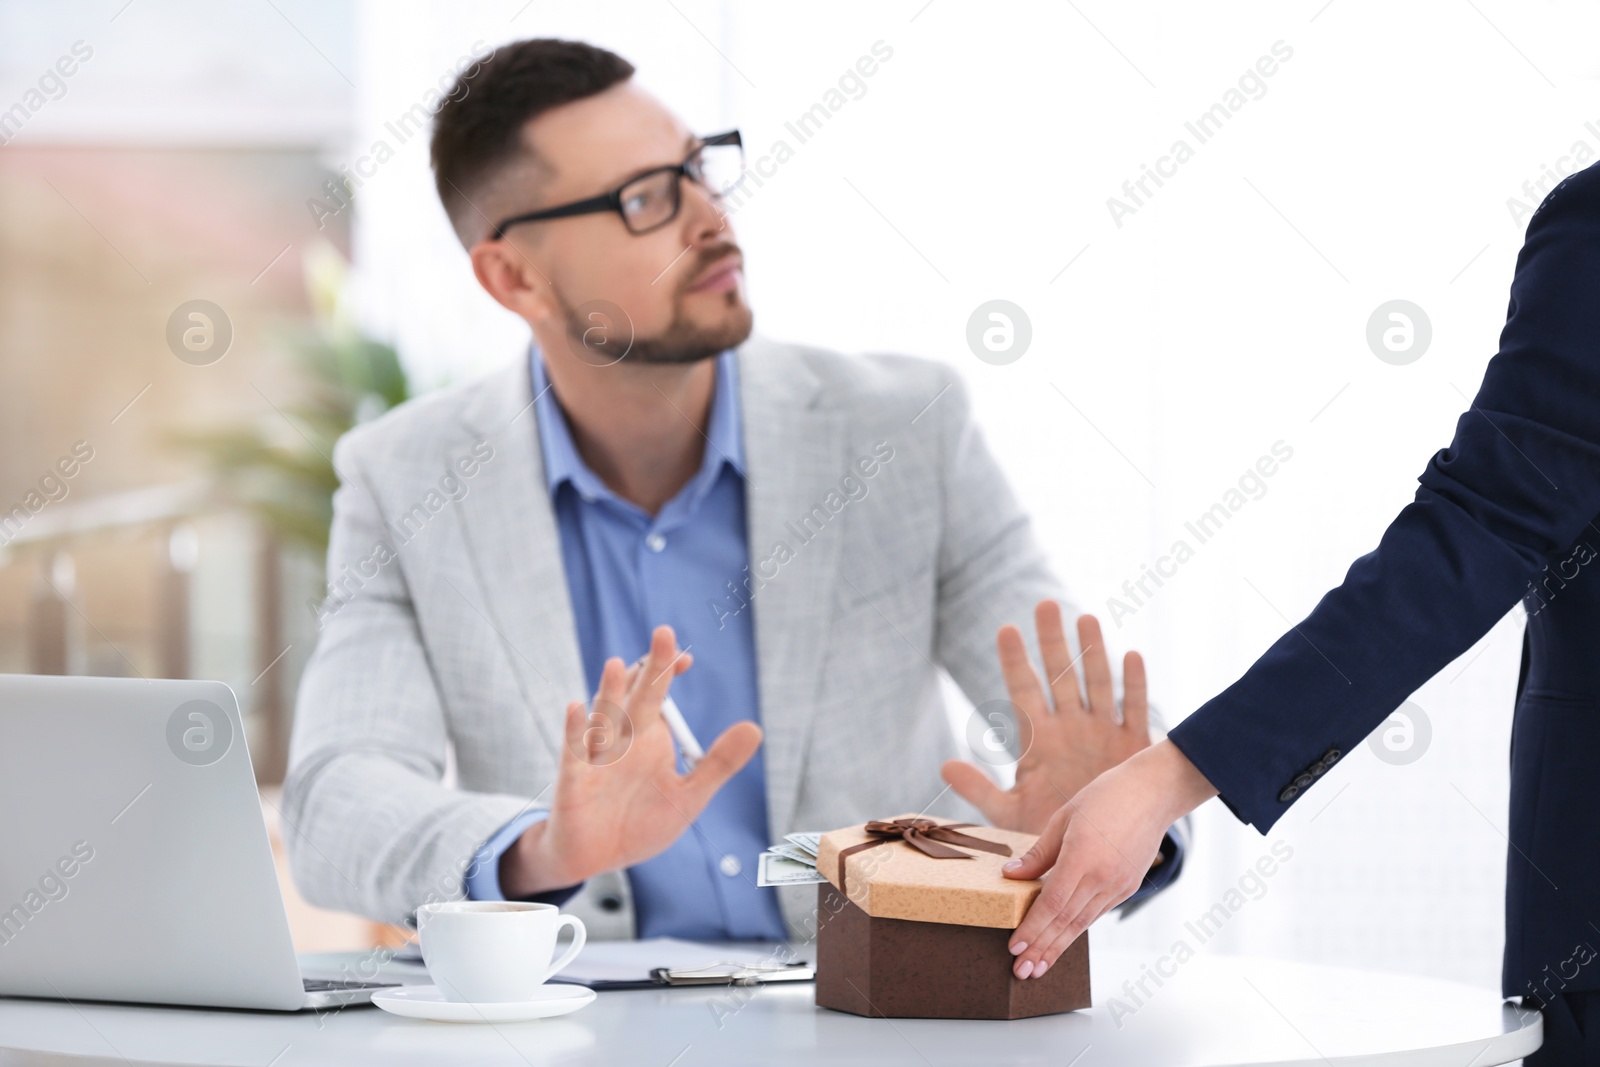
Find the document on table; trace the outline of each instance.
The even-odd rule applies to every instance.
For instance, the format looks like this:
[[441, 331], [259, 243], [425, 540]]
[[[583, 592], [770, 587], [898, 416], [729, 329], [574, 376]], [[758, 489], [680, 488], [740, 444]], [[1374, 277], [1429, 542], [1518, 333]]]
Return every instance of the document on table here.
[[747, 968], [755, 972], [775, 972], [797, 959], [792, 951], [783, 946], [706, 944], [664, 937], [641, 940], [590, 941], [575, 961], [553, 979], [601, 989], [664, 984], [654, 976], [657, 970], [666, 969], [676, 973], [707, 971], [716, 968], [739, 969]]

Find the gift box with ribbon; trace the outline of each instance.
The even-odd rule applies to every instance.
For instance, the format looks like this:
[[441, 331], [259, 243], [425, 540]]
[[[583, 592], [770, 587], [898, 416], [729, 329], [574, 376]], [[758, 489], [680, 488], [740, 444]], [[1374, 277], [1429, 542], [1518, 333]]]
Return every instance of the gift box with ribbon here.
[[866, 1016], [891, 1017], [1012, 1019], [1074, 1010], [1090, 1004], [1087, 933], [1080, 936], [1041, 979], [1015, 979], [1008, 939], [1042, 888], [1040, 881], [1007, 879], [1000, 866], [1033, 846], [1035, 835], [908, 815], [828, 832], [821, 836], [817, 867], [828, 880], [818, 886], [816, 999], [819, 1006]]

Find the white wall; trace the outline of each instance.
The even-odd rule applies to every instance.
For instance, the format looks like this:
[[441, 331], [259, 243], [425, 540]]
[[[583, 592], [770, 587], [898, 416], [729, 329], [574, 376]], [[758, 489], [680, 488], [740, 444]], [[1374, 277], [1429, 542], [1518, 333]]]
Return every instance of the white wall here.
[[263, 3], [217, 3], [207, 0], [78, 0], [72, 3], [11, 3], [0, 5], [0, 113], [22, 104], [26, 109], [0, 130], [0, 145], [15, 137], [16, 144], [295, 146], [349, 139], [350, 98], [355, 85], [353, 19], [349, 3], [285, 0]]
[[[1472, 395], [1495, 345], [1521, 230], [1506, 202], [1580, 140], [1600, 153], [1593, 5], [1350, 1], [1210, 5], [896, 3], [536, 3], [418, 3], [372, 3], [360, 9], [359, 150], [475, 42], [536, 35], [576, 36], [619, 50], [696, 129], [739, 125], [756, 156], [880, 39], [894, 56], [737, 214], [759, 330], [852, 351], [894, 349], [951, 362], [968, 378], [988, 433], [1082, 604], [1099, 612], [1278, 440], [1294, 458], [1140, 610], [1108, 629], [1116, 646], [1147, 653], [1158, 701], [1176, 719], [1229, 683], [1374, 542]], [[1432, 745], [1415, 764], [1392, 767], [1363, 748], [1348, 758], [1273, 831], [1295, 854], [1212, 946], [1498, 984], [1509, 718], [1521, 629], [1513, 618], [1414, 696], [1432, 723]], [[460, 378], [514, 355], [526, 331], [478, 291], [436, 205], [421, 141], [410, 144], [361, 193], [357, 250], [368, 318], [429, 381]], [[1201, 811], [1193, 864], [1178, 889], [1134, 919], [1096, 929], [1096, 940], [1162, 951], [1268, 847], [1214, 802]], [[996, 296], [1021, 304], [1033, 322], [1032, 348], [1007, 367], [980, 363], [964, 343], [968, 313]], [[1432, 347], [1406, 367], [1379, 362], [1364, 341], [1368, 314], [1394, 297], [1418, 303], [1432, 320]], [[1201, 146], [1183, 129], [1280, 40], [1293, 52], [1216, 137]], [[1182, 136], [1196, 152], [1144, 206], [1115, 226], [1105, 202]]]

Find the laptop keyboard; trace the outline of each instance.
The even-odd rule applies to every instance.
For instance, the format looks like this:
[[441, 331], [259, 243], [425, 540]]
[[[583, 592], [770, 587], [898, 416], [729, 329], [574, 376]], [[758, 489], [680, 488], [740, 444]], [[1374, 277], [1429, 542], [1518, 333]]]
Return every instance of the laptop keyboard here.
[[366, 982], [347, 980], [334, 980], [303, 978], [303, 985], [306, 992], [311, 993], [346, 991], [377, 990], [397, 986], [401, 983], [373, 982]]

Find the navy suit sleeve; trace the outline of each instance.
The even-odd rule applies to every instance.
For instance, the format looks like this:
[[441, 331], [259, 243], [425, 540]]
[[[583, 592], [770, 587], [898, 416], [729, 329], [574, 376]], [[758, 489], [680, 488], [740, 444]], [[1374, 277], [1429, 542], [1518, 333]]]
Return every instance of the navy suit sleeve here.
[[1597, 164], [1557, 185], [1531, 220], [1512, 284], [1509, 316], [1479, 392], [1457, 424], [1454, 440], [1427, 465], [1414, 500], [1392, 521], [1375, 550], [1354, 562], [1341, 585], [1325, 595], [1308, 617], [1273, 644], [1242, 678], [1175, 727], [1168, 736], [1218, 789], [1232, 812], [1264, 833], [1305, 791], [1307, 768], [1325, 767], [1355, 746], [1412, 692], [1475, 642], [1514, 606], [1550, 558], [1569, 549], [1600, 510], [1600, 170]]

